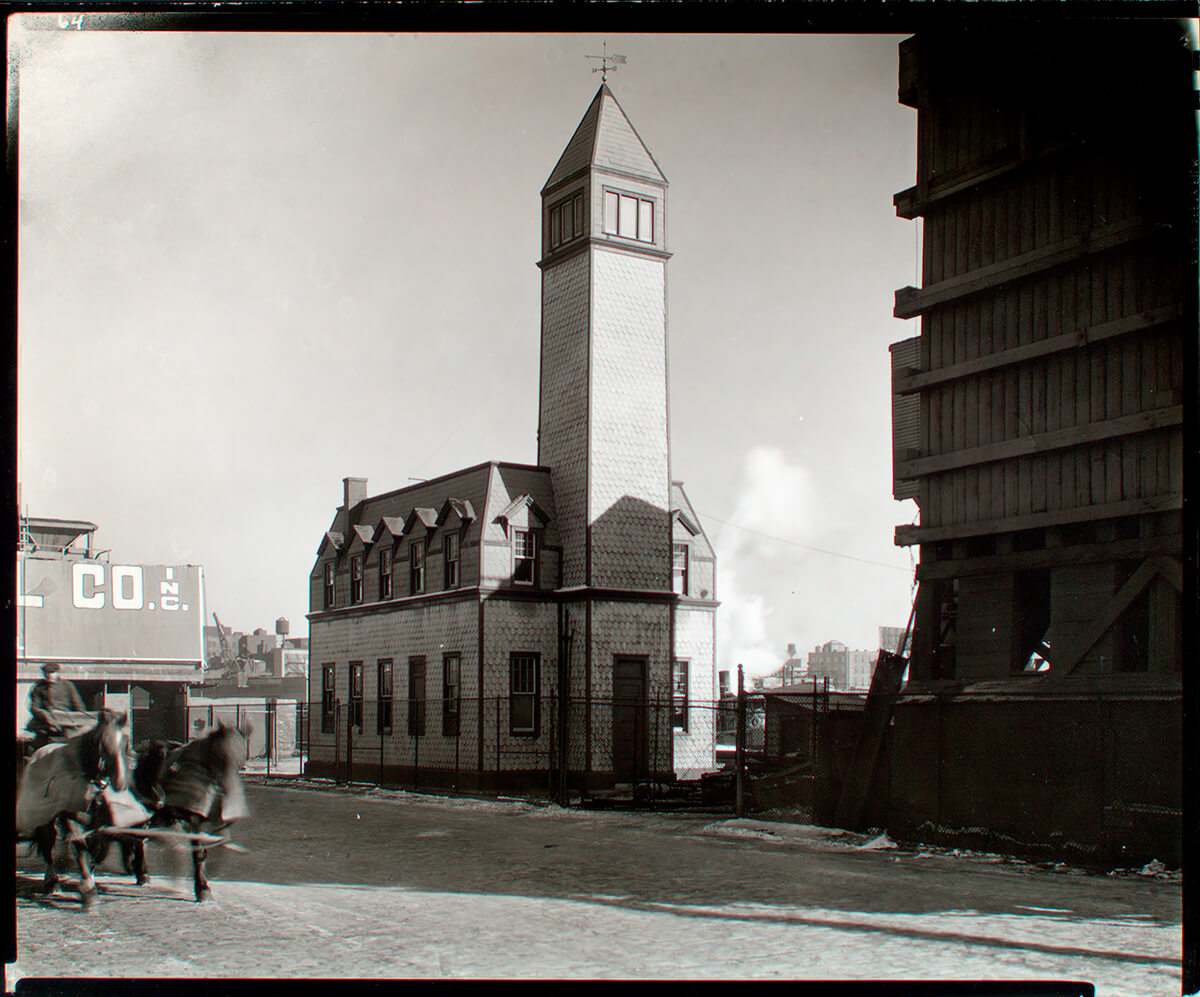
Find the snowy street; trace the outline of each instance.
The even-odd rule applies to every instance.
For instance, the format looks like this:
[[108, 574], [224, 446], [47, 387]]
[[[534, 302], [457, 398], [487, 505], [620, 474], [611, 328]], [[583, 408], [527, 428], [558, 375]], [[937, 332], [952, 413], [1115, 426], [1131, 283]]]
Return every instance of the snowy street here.
[[65, 873], [66, 890], [42, 898], [40, 861], [19, 847], [17, 861], [18, 963], [8, 966], [8, 987], [21, 976], [604, 978], [1033, 979], [1090, 981], [1100, 995], [1160, 995], [1180, 992], [1181, 887], [1177, 876], [1101, 875], [975, 855], [953, 855], [903, 848], [876, 837], [710, 815], [591, 812], [508, 801], [449, 800], [359, 787], [308, 789], [258, 782], [247, 787], [253, 816], [237, 828], [235, 837], [250, 853], [210, 852], [209, 873], [215, 900], [203, 905], [193, 902], [188, 857], [158, 846], [150, 849], [152, 883], [139, 888], [112, 863], [99, 871], [101, 915], [81, 912], [73, 872]]

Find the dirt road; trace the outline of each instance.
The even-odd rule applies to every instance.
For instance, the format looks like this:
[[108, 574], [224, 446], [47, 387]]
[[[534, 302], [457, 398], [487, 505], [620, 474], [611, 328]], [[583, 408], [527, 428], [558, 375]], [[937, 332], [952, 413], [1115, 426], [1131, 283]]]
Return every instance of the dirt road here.
[[112, 870], [100, 870], [100, 912], [84, 914], [74, 891], [41, 898], [39, 860], [17, 854], [18, 961], [8, 967], [9, 987], [17, 977], [293, 977], [957, 979], [1086, 980], [1102, 995], [1165, 995], [1180, 990], [1181, 890], [1178, 881], [1048, 870], [1020, 863], [896, 849], [860, 836], [709, 816], [588, 812], [502, 801], [445, 800], [378, 791], [313, 790], [275, 783], [247, 788], [254, 815], [236, 830], [249, 855], [219, 850], [209, 864], [215, 900], [203, 905], [193, 902], [187, 856], [156, 847], [150, 854], [153, 882], [145, 888]]

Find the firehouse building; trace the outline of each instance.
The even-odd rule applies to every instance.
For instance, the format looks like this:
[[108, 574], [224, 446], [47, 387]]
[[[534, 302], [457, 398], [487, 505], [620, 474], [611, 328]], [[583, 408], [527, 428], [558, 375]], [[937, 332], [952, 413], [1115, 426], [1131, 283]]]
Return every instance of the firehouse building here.
[[555, 783], [588, 789], [696, 774], [715, 767], [715, 727], [688, 704], [715, 701], [715, 556], [680, 482], [672, 480], [668, 434], [666, 307], [666, 179], [606, 84], [601, 86], [542, 189], [542, 298], [538, 463], [534, 466], [494, 461], [371, 497], [363, 478], [344, 478], [343, 500], [319, 546], [310, 581], [310, 774], [402, 781], [419, 770], [423, 782], [479, 787]]

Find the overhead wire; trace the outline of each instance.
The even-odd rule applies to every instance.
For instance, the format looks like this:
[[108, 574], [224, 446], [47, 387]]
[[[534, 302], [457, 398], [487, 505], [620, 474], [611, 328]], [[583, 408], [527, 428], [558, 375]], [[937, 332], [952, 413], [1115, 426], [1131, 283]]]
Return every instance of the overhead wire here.
[[909, 573], [912, 569], [893, 564], [875, 561], [836, 551], [821, 548], [769, 534], [725, 520], [709, 513], [700, 513], [702, 517], [718, 522], [736, 529], [782, 543], [812, 551], [876, 566], [884, 567]]

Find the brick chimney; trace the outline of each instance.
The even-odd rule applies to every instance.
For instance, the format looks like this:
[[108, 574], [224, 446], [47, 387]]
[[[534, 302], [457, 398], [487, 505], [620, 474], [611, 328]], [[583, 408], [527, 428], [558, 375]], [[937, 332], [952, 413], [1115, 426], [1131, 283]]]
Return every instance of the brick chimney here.
[[367, 478], [347, 477], [343, 479], [344, 489], [344, 508], [348, 510], [366, 498]]
[[796, 645], [793, 643], [789, 643], [787, 646], [787, 654], [789, 659], [794, 659], [796, 656]]

